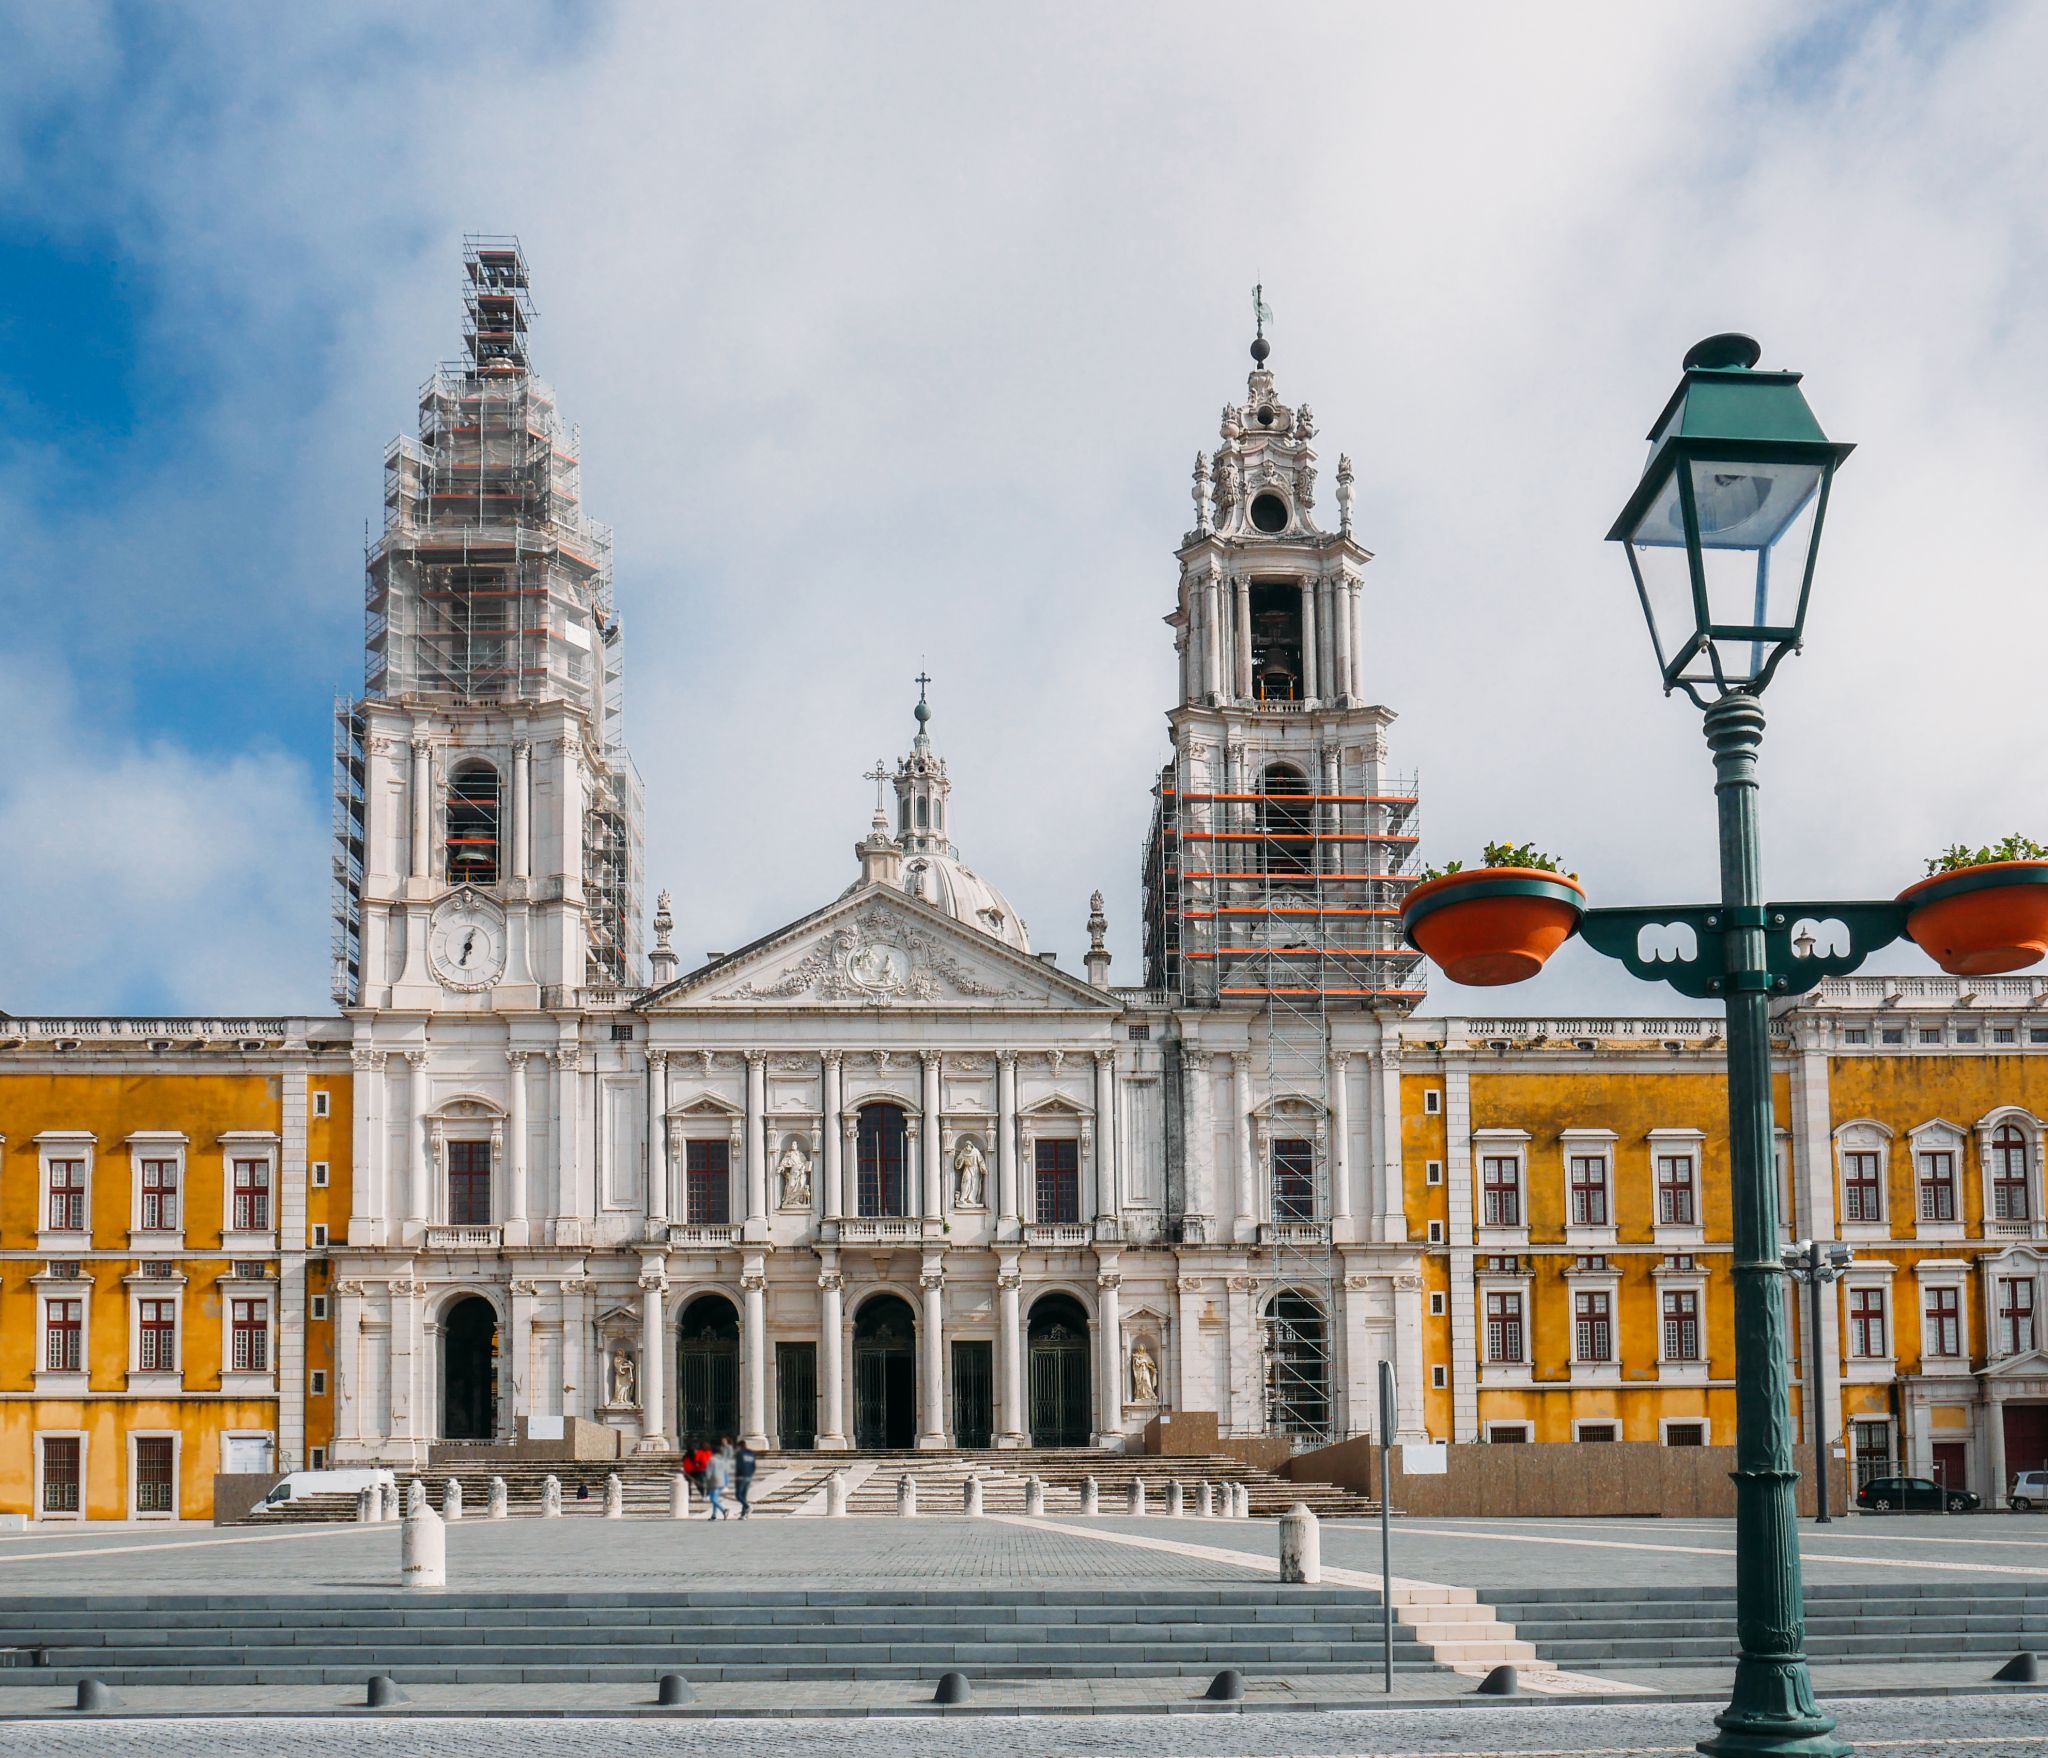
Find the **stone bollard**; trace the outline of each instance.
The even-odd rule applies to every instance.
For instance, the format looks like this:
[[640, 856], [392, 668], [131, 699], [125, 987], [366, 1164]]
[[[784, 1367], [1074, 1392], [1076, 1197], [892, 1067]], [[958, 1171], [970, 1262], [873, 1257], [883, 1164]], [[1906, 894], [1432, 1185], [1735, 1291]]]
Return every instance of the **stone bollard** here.
[[406, 1517], [402, 1528], [400, 1585], [408, 1589], [437, 1589], [446, 1584], [446, 1543], [444, 1522], [431, 1508], [424, 1505]]
[[369, 1487], [359, 1490], [356, 1502], [356, 1519], [358, 1523], [370, 1523], [376, 1519], [381, 1509], [373, 1513], [372, 1491]]
[[1085, 1516], [1093, 1516], [1099, 1514], [1099, 1487], [1096, 1479], [1092, 1475], [1084, 1478], [1081, 1488], [1080, 1513]]
[[383, 1486], [383, 1520], [388, 1523], [396, 1523], [403, 1517], [402, 1492], [394, 1477], [393, 1483]]
[[1283, 1583], [1318, 1584], [1321, 1579], [1319, 1521], [1305, 1503], [1296, 1502], [1279, 1521], [1279, 1550], [1280, 1578]]
[[463, 1516], [463, 1493], [459, 1481], [452, 1477], [445, 1481], [441, 1511], [443, 1519], [447, 1521], [459, 1521]]
[[1196, 1504], [1196, 1512], [1199, 1517], [1213, 1517], [1215, 1511], [1213, 1486], [1205, 1480], [1198, 1485]]
[[562, 1492], [560, 1480], [552, 1473], [543, 1479], [541, 1514], [543, 1518], [559, 1518], [562, 1514]]
[[848, 1493], [848, 1480], [845, 1472], [841, 1470], [832, 1473], [826, 1482], [826, 1512], [828, 1517], [839, 1517], [847, 1515]]
[[507, 1518], [509, 1513], [509, 1499], [507, 1486], [502, 1476], [494, 1475], [489, 1479], [487, 1514], [489, 1519], [498, 1520]]
[[1146, 1488], [1142, 1479], [1134, 1477], [1130, 1481], [1127, 1498], [1127, 1512], [1134, 1516], [1144, 1516], [1148, 1513]]
[[1043, 1517], [1046, 1510], [1045, 1485], [1042, 1480], [1034, 1474], [1026, 1478], [1025, 1487], [1025, 1512], [1027, 1516]]
[[1184, 1486], [1178, 1479], [1170, 1481], [1167, 1489], [1166, 1512], [1169, 1517], [1179, 1517], [1183, 1514], [1185, 1506]]
[[622, 1481], [615, 1472], [606, 1477], [603, 1512], [605, 1519], [621, 1519], [624, 1513]]
[[405, 1511], [408, 1516], [428, 1508], [428, 1495], [423, 1481], [416, 1477], [410, 1483], [405, 1506]]
[[897, 1515], [904, 1517], [915, 1516], [918, 1512], [918, 1496], [916, 1480], [906, 1472], [899, 1479], [897, 1494]]
[[688, 1476], [677, 1472], [672, 1479], [671, 1514], [674, 1519], [690, 1519], [690, 1488]]
[[1238, 1518], [1247, 1519], [1252, 1518], [1251, 1496], [1248, 1484], [1240, 1483], [1237, 1488]]
[[981, 1480], [978, 1475], [970, 1475], [965, 1482], [963, 1490], [963, 1512], [970, 1517], [979, 1517], [983, 1515], [983, 1488]]

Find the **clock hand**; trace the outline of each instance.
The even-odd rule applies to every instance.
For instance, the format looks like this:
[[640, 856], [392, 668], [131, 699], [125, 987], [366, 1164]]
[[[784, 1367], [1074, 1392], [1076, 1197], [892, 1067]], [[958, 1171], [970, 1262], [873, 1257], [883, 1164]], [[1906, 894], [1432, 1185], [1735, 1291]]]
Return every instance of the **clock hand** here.
[[467, 965], [476, 940], [476, 931], [472, 929], [466, 934], [457, 963]]

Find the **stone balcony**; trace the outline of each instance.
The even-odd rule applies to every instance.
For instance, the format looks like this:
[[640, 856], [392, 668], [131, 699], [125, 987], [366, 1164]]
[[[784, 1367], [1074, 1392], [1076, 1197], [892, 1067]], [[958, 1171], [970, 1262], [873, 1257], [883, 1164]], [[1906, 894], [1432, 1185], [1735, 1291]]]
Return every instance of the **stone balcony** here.
[[425, 1231], [425, 1246], [430, 1250], [467, 1251], [497, 1251], [502, 1248], [504, 1228], [499, 1223], [485, 1224], [463, 1224], [429, 1225]]
[[841, 1244], [868, 1245], [917, 1243], [923, 1236], [923, 1221], [917, 1217], [846, 1217], [838, 1222]]
[[669, 1222], [666, 1229], [667, 1243], [671, 1246], [730, 1246], [741, 1242], [742, 1227], [735, 1223], [709, 1223]]
[[1263, 1221], [1258, 1227], [1258, 1240], [1261, 1245], [1278, 1246], [1324, 1247], [1330, 1242], [1330, 1223], [1320, 1220]]
[[1027, 1246], [1042, 1248], [1067, 1248], [1086, 1247], [1093, 1243], [1093, 1228], [1088, 1222], [1072, 1223], [1042, 1223], [1026, 1224], [1023, 1228], [1023, 1238]]

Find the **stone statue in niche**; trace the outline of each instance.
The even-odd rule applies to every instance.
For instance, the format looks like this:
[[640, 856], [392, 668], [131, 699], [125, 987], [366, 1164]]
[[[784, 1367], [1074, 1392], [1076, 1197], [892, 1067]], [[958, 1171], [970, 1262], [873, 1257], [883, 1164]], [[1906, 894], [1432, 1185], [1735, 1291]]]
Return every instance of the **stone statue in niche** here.
[[1157, 1364], [1146, 1342], [1141, 1339], [1133, 1345], [1130, 1364], [1133, 1403], [1140, 1405], [1157, 1404], [1158, 1372]]
[[610, 1402], [613, 1407], [631, 1408], [637, 1405], [637, 1369], [632, 1355], [625, 1348], [615, 1348], [610, 1359]]
[[779, 1185], [779, 1206], [783, 1209], [807, 1209], [812, 1203], [812, 1166], [810, 1157], [801, 1144], [792, 1139], [785, 1147], [777, 1165]]
[[954, 1206], [959, 1209], [980, 1209], [985, 1206], [986, 1174], [986, 1160], [978, 1143], [971, 1137], [964, 1137], [958, 1145], [952, 1161], [956, 1179]]

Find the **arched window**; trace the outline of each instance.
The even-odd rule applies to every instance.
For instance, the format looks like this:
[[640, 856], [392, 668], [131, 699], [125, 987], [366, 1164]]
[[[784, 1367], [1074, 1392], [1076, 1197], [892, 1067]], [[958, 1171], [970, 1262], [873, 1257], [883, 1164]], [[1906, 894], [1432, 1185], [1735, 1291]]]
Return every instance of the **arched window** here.
[[929, 814], [928, 801], [920, 795], [916, 804], [916, 817], [917, 827], [921, 830], [928, 828], [929, 824]]
[[2031, 1217], [2030, 1162], [2029, 1145], [2023, 1132], [2015, 1123], [2005, 1123], [1996, 1128], [1992, 1138], [1991, 1155], [1993, 1218], [1999, 1220], [2025, 1220]]
[[498, 772], [490, 763], [472, 760], [461, 764], [450, 778], [448, 802], [446, 860], [448, 881], [455, 884], [494, 885], [499, 877], [500, 786]]
[[1305, 877], [1315, 872], [1315, 854], [1312, 836], [1314, 810], [1307, 779], [1300, 770], [1285, 764], [1270, 765], [1261, 778], [1259, 808], [1259, 870], [1281, 878]]
[[903, 1109], [891, 1103], [877, 1102], [861, 1106], [858, 1115], [857, 1142], [857, 1195], [861, 1217], [898, 1217], [907, 1215], [907, 1133]]

